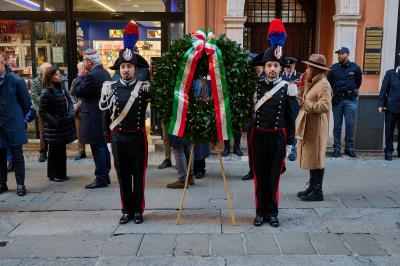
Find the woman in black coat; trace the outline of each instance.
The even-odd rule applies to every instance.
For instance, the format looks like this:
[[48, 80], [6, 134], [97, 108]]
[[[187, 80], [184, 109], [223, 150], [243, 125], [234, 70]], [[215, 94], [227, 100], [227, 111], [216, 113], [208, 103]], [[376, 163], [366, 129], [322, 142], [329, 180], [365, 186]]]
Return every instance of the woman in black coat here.
[[61, 182], [68, 179], [66, 175], [66, 144], [70, 143], [76, 139], [76, 134], [74, 120], [73, 104], [69, 95], [62, 85], [62, 80], [60, 72], [55, 68], [51, 67], [45, 72], [43, 80], [43, 89], [41, 94], [39, 112], [44, 122], [44, 142], [49, 145], [47, 174], [49, 179], [56, 182]]

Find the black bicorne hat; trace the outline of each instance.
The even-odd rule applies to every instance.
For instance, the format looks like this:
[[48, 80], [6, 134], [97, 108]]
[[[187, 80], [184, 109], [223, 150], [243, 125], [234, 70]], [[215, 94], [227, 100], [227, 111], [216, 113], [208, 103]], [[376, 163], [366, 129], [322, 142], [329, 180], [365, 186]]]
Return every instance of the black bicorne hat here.
[[266, 62], [272, 61], [277, 62], [281, 65], [283, 65], [283, 62], [282, 57], [278, 58], [277, 57], [277, 49], [279, 49], [279, 47], [268, 47], [263, 54], [260, 54], [255, 57], [252, 63], [253, 66], [264, 66]]

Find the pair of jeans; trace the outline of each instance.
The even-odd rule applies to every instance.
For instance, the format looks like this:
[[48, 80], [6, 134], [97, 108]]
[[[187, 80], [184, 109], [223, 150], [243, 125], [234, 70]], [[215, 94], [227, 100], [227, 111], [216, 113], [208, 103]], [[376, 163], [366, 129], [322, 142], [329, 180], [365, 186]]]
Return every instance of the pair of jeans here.
[[[10, 151], [14, 161], [14, 169], [16, 181], [17, 185], [24, 185], [25, 175], [25, 165], [23, 152], [22, 145], [18, 145], [16, 146], [8, 147], [9, 151]], [[7, 148], [1, 148], [0, 151], [0, 183], [6, 183], [7, 181]]]
[[[178, 177], [178, 180], [183, 181], [185, 181], [186, 176], [187, 172], [187, 167], [189, 162], [191, 147], [193, 145], [180, 145], [178, 146], [173, 148], [173, 151], [175, 159]], [[190, 174], [193, 174], [193, 160], [194, 156], [192, 156], [192, 161], [191, 165]]]
[[385, 115], [385, 148], [384, 150], [385, 154], [391, 154], [394, 152], [393, 141], [394, 135], [394, 131], [397, 123], [398, 131], [398, 141], [397, 150], [399, 155], [400, 153], [400, 114], [394, 113], [387, 111], [386, 110]]
[[333, 147], [335, 151], [341, 151], [341, 143], [340, 145], [342, 127], [343, 121], [343, 116], [345, 120], [345, 151], [354, 151], [354, 127], [357, 109], [357, 100], [354, 100], [346, 98], [340, 98], [338, 99], [333, 99], [332, 104], [332, 109], [334, 120], [334, 130], [333, 128], [334, 143]]
[[109, 179], [109, 173], [111, 168], [110, 155], [108, 148], [106, 143], [101, 143], [97, 144], [90, 144], [94, 161], [95, 163], [95, 171], [94, 173], [96, 177], [96, 180], [101, 183], [107, 183]]

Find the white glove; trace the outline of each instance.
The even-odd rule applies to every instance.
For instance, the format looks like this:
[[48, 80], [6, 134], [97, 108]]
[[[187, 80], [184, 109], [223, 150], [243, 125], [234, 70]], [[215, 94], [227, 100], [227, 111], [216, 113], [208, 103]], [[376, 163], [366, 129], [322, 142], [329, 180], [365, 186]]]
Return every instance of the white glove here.
[[291, 152], [292, 148], [292, 145], [286, 145], [286, 159], [288, 157]]

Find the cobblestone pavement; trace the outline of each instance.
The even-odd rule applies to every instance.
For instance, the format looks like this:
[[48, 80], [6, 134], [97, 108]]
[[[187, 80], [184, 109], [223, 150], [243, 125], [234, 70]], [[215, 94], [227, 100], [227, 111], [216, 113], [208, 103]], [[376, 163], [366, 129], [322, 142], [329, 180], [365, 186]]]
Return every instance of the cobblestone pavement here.
[[86, 190], [82, 187], [93, 179], [93, 163], [91, 158], [78, 161], [68, 160], [68, 171], [69, 181], [61, 183], [49, 182], [46, 177], [46, 163], [37, 163], [37, 156], [33, 153], [27, 153], [27, 181], [28, 195], [19, 198], [15, 193], [15, 183], [13, 175], [9, 175], [9, 192], [0, 195], [0, 265], [400, 265], [400, 161], [397, 157], [393, 162], [385, 162], [380, 154], [360, 154], [358, 160], [347, 157], [328, 158], [324, 186], [325, 202], [301, 202], [295, 194], [304, 188], [308, 172], [299, 169], [295, 162], [287, 162], [288, 171], [281, 177], [280, 196], [280, 212], [281, 226], [275, 229], [267, 225], [257, 228], [251, 225], [254, 215], [254, 183], [240, 179], [248, 170], [247, 156], [237, 157], [233, 155], [223, 160], [234, 204], [234, 210], [237, 226], [231, 224], [224, 187], [215, 153], [208, 159], [206, 177], [188, 188], [180, 225], [175, 224], [181, 191], [165, 189], [166, 184], [176, 179], [176, 170], [172, 168], [160, 170], [156, 166], [164, 159], [161, 152], [150, 153], [146, 182], [146, 210], [144, 214], [145, 222], [140, 225], [133, 224], [119, 225], [120, 211], [119, 191], [115, 171], [112, 169], [112, 183], [110, 187], [94, 190]]

